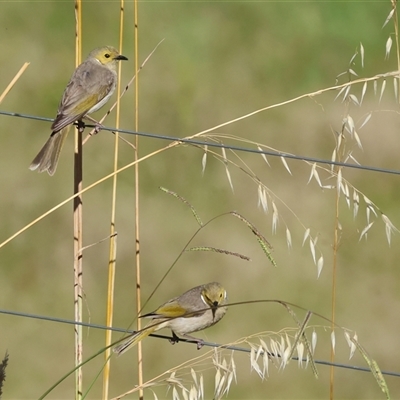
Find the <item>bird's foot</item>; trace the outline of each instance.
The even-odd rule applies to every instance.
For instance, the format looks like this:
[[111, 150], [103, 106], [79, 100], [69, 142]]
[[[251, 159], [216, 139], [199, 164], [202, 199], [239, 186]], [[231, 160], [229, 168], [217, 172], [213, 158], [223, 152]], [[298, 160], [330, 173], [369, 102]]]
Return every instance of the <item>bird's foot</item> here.
[[172, 331], [172, 336], [169, 341], [171, 341], [169, 342], [173, 345], [179, 342], [179, 337], [173, 332]]
[[[185, 334], [184, 337], [192, 341], [196, 342], [197, 346], [197, 349], [200, 350], [204, 345], [204, 340]], [[172, 336], [169, 340], [171, 344], [175, 344], [179, 342], [180, 340], [180, 339], [172, 330]]]
[[204, 345], [204, 340], [202, 339], [198, 339], [197, 344], [197, 350], [200, 350]]
[[94, 128], [90, 133], [90, 135], [94, 135], [100, 132], [100, 130], [104, 128], [104, 125], [103, 125], [90, 116], [86, 114], [84, 118], [94, 123], [95, 127]]
[[78, 120], [77, 123], [77, 127], [80, 133], [84, 133], [83, 132], [85, 128], [85, 124], [82, 120]]
[[103, 129], [104, 126], [102, 124], [98, 123], [95, 124], [94, 133], [95, 135], [99, 133], [101, 129]]
[[197, 338], [187, 334], [183, 335], [190, 340], [194, 341], [197, 345], [197, 350], [200, 350], [204, 345], [204, 340], [199, 338]]

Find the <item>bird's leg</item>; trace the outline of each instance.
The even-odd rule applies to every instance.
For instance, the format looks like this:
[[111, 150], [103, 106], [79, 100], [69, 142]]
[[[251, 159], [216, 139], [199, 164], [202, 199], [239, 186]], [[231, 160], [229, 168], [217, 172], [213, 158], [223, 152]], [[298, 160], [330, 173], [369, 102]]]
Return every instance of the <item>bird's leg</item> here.
[[[184, 337], [189, 339], [197, 343], [197, 349], [200, 350], [204, 345], [204, 340], [191, 336], [187, 334], [183, 334]], [[176, 335], [174, 331], [172, 331], [172, 338], [170, 339], [170, 343], [173, 344], [178, 343], [180, 340], [180, 338]]]
[[187, 334], [182, 335], [187, 338], [196, 342], [197, 344], [197, 349], [200, 350], [204, 345], [204, 340], [199, 338], [197, 338]]
[[85, 115], [85, 118], [89, 120], [95, 124], [94, 133], [95, 134], [99, 133], [99, 132], [103, 127], [103, 125], [88, 115]]
[[170, 331], [172, 332], [172, 338], [170, 339], [170, 343], [173, 345], [179, 342], [179, 338], [175, 333], [174, 331]]

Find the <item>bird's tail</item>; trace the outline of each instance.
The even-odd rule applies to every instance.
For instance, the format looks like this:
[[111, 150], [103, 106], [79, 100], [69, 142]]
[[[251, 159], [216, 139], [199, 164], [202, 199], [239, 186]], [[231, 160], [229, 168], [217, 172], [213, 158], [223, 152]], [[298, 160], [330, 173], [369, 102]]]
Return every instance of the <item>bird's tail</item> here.
[[32, 162], [29, 168], [31, 170], [37, 170], [38, 172], [42, 172], [47, 171], [52, 176], [55, 172], [62, 147], [68, 134], [70, 127], [70, 125], [58, 132], [51, 135], [37, 155]]
[[129, 337], [119, 345], [113, 348], [113, 352], [117, 354], [118, 356], [124, 353], [136, 345], [140, 341], [158, 329], [157, 325], [153, 325], [138, 332]]

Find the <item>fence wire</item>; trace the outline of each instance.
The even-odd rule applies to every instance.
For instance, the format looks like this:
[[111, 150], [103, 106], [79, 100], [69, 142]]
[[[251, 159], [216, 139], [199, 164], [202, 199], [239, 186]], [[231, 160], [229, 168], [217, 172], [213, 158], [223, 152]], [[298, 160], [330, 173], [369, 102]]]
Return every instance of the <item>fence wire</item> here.
[[[312, 157], [303, 156], [282, 152], [266, 150], [254, 149], [246, 147], [225, 144], [195, 139], [151, 133], [123, 129], [119, 129], [103, 126], [102, 125], [101, 130], [145, 137], [155, 139], [159, 139], [174, 142], [178, 142], [200, 146], [205, 146], [248, 153], [253, 153], [267, 156], [278, 157], [327, 165], [332, 166], [336, 166], [367, 171], [389, 174], [400, 175], [400, 170], [364, 165], [353, 163], [341, 162]], [[48, 122], [53, 122], [55, 119], [12, 112], [2, 111], [0, 109], [0, 115], [15, 117]], [[91, 124], [87, 124], [85, 126], [90, 128], [94, 128], [97, 126]]]

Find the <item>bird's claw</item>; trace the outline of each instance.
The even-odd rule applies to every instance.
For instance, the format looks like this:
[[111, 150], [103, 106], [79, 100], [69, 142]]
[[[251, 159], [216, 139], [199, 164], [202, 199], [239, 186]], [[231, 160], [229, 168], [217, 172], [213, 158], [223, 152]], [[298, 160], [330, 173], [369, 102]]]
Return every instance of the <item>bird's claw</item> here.
[[94, 130], [94, 134], [98, 134], [103, 127], [105, 126], [101, 125], [103, 124], [97, 123], [96, 122]]
[[[200, 350], [204, 345], [204, 340], [195, 338], [188, 335], [184, 335], [189, 339], [195, 341], [197, 344], [197, 350]], [[172, 332], [172, 336], [169, 340], [172, 345], [173, 345], [179, 342], [180, 340], [180, 338], [174, 333], [176, 332]]]
[[82, 120], [78, 120], [77, 123], [77, 127], [80, 132], [83, 132], [85, 128], [86, 125], [85, 124]]
[[172, 336], [169, 340], [172, 345], [173, 345], [179, 342], [179, 337], [173, 332], [172, 331]]
[[197, 350], [200, 350], [204, 345], [204, 340], [200, 339], [199, 341], [198, 339], [197, 346]]

